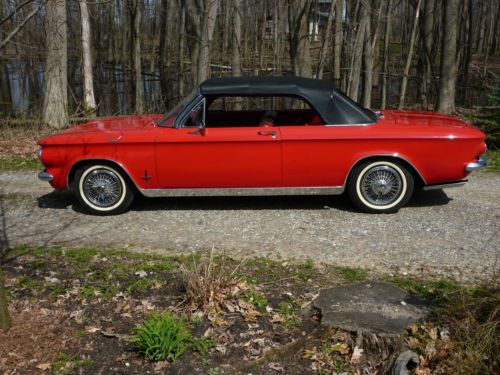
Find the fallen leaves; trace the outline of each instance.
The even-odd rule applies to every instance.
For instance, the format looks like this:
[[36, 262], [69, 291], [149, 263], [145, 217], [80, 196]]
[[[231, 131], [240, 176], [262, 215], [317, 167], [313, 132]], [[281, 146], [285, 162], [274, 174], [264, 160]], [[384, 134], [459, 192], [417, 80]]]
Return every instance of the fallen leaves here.
[[44, 371], [51, 369], [52, 365], [49, 363], [42, 363], [40, 364], [39, 364], [35, 366], [36, 368], [41, 370]]

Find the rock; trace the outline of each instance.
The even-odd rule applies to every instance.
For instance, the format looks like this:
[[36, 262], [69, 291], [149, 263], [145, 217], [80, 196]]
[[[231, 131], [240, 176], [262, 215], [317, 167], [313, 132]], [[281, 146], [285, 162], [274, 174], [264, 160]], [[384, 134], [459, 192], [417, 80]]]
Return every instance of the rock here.
[[319, 310], [322, 315], [321, 324], [327, 326], [336, 327], [353, 332], [360, 330], [388, 334], [398, 334], [403, 332], [407, 326], [422, 319], [428, 314], [430, 305], [392, 284], [381, 282], [362, 282], [323, 290], [313, 302], [313, 307]]

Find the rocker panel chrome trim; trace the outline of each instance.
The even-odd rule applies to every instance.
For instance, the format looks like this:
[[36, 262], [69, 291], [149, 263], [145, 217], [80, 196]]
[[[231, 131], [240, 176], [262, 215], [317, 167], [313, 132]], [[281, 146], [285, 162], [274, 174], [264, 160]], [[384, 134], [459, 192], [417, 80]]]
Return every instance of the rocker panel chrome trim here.
[[139, 189], [142, 194], [147, 197], [174, 197], [207, 196], [268, 196], [291, 195], [341, 195], [344, 191], [344, 186], [334, 186], [332, 187], [298, 187], [276, 188], [200, 188], [186, 189], [182, 188], [176, 189]]

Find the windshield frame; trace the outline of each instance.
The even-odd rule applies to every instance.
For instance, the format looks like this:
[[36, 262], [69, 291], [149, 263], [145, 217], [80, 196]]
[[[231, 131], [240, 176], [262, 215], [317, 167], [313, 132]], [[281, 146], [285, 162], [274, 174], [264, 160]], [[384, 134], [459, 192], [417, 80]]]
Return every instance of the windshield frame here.
[[[156, 122], [157, 125], [163, 127], [177, 127], [177, 120], [183, 113], [186, 108], [190, 107], [190, 104], [194, 101], [201, 95], [198, 89], [195, 89], [169, 111], [166, 113], [162, 119]], [[172, 125], [166, 125], [165, 122], [174, 116], [176, 117]]]

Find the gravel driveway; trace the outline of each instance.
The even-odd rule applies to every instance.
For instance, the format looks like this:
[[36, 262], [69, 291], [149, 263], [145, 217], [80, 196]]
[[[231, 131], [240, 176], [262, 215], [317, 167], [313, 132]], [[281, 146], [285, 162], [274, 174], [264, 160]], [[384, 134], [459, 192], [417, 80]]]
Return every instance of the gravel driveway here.
[[103, 247], [108, 246], [173, 254], [214, 248], [236, 256], [264, 256], [276, 259], [311, 259], [315, 262], [345, 266], [364, 267], [387, 273], [451, 273], [456, 277], [470, 278], [485, 276], [499, 270], [500, 228], [500, 174], [489, 172], [475, 173], [466, 187], [417, 193], [407, 207], [392, 215], [370, 215], [356, 212], [344, 196], [191, 198], [137, 199], [130, 212], [115, 217], [99, 217], [82, 214], [70, 194], [53, 192], [47, 184], [36, 180], [36, 172], [0, 172], [1, 208], [8, 245], [12, 247], [26, 244], [37, 245], [79, 247]]

